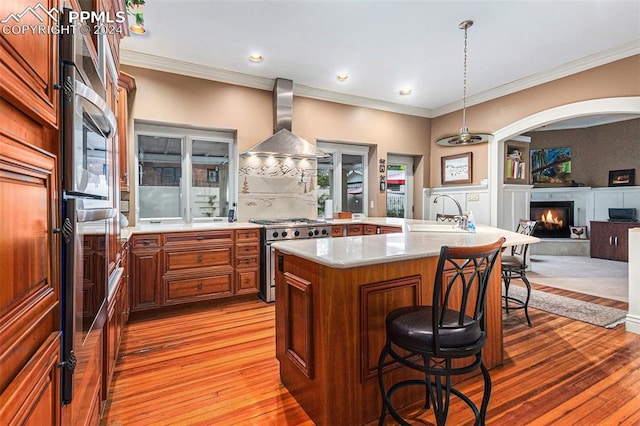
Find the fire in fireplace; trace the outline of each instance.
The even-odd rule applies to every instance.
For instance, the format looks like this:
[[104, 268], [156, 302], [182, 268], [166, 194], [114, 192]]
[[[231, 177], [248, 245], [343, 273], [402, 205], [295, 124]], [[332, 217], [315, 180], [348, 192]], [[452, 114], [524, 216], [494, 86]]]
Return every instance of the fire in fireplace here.
[[546, 201], [544, 202], [531, 202], [530, 207], [530, 218], [539, 222], [533, 235], [542, 238], [570, 238], [570, 226], [573, 226], [574, 201]]

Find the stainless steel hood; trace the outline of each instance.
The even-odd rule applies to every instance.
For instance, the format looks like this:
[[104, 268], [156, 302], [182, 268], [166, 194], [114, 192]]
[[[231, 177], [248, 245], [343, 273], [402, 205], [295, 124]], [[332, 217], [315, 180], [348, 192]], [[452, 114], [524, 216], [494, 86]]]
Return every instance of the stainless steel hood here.
[[292, 124], [293, 98], [293, 81], [280, 78], [276, 78], [273, 90], [274, 134], [241, 154], [242, 155], [268, 155], [301, 158], [314, 158], [327, 156], [327, 154], [309, 142], [291, 132]]

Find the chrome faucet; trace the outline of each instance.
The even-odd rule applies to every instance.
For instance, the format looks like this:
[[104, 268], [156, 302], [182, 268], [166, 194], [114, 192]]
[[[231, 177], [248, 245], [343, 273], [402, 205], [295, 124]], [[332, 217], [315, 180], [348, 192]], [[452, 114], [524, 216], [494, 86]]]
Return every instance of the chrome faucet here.
[[460, 228], [466, 230], [468, 229], [468, 216], [462, 212], [462, 208], [460, 204], [455, 197], [447, 194], [440, 194], [434, 198], [433, 204], [437, 204], [437, 200], [443, 197], [450, 199], [454, 202], [458, 209], [458, 215], [456, 215], [457, 221], [455, 227]]

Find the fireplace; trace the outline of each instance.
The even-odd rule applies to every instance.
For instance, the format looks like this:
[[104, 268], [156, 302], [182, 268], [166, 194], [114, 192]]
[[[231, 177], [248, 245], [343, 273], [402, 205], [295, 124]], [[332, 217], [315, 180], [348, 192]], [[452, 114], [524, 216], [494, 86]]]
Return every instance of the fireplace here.
[[574, 201], [545, 201], [543, 202], [530, 202], [530, 218], [539, 222], [533, 235], [542, 238], [570, 238], [570, 227], [574, 225]]

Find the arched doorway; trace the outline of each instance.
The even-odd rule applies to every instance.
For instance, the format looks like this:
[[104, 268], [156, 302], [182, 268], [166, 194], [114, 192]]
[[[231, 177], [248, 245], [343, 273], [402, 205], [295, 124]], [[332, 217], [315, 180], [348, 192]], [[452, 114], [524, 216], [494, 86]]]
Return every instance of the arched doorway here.
[[493, 139], [490, 143], [488, 156], [489, 160], [489, 178], [490, 210], [491, 226], [500, 227], [499, 208], [503, 200], [502, 187], [500, 176], [502, 168], [500, 155], [505, 141], [528, 131], [551, 123], [581, 116], [611, 113], [612, 114], [640, 114], [640, 96], [628, 97], [604, 98], [584, 101], [563, 105], [539, 112], [524, 118], [495, 131]]

